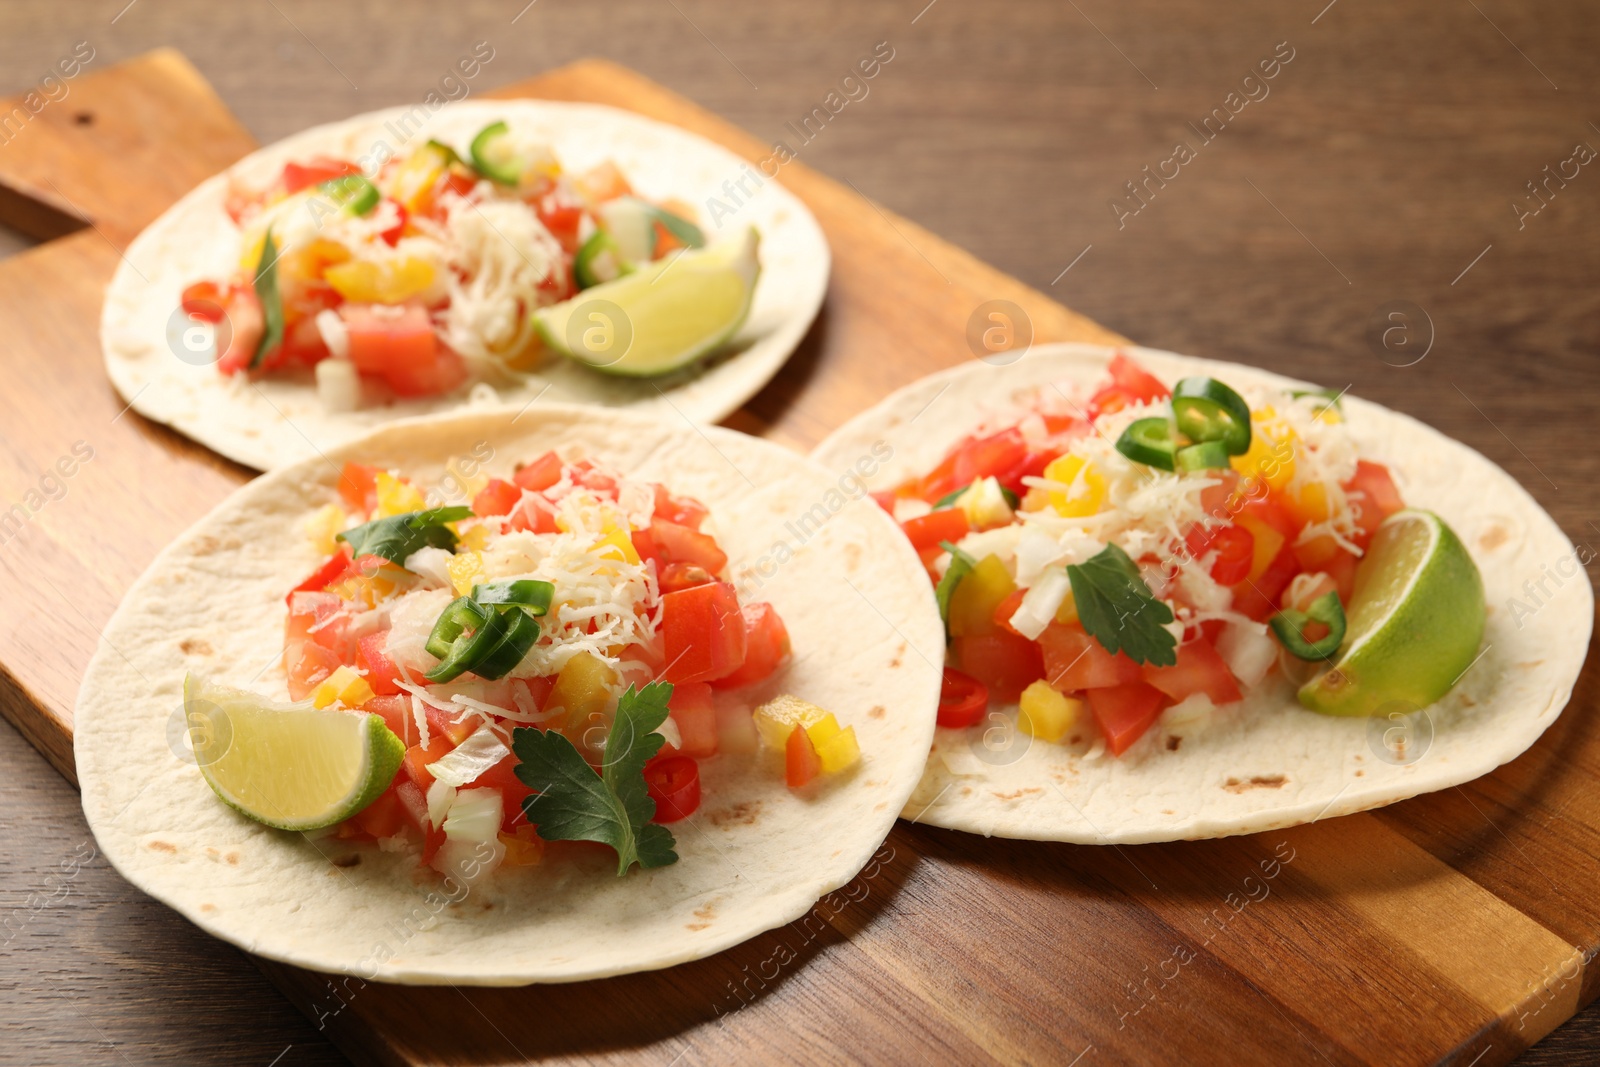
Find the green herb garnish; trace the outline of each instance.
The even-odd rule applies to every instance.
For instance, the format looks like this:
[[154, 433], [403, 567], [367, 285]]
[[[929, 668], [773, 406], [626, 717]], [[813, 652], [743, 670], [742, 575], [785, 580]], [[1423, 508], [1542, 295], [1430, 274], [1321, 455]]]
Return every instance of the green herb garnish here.
[[263, 333], [248, 368], [253, 370], [259, 368], [268, 354], [281, 346], [284, 338], [285, 326], [283, 305], [278, 286], [276, 265], [279, 254], [269, 226], [264, 236], [261, 253], [254, 277], [254, 288], [262, 309], [263, 321]]
[[377, 555], [403, 566], [406, 558], [419, 549], [426, 547], [453, 549], [458, 541], [456, 534], [444, 524], [472, 517], [473, 513], [469, 506], [452, 506], [400, 514], [377, 519], [338, 534], [336, 539], [350, 544], [354, 556]]
[[1110, 544], [1084, 564], [1068, 565], [1067, 570], [1081, 625], [1112, 655], [1122, 651], [1136, 662], [1170, 666], [1176, 663], [1176, 638], [1164, 627], [1173, 621], [1173, 615], [1168, 606], [1155, 598], [1130, 557], [1118, 546]]
[[519, 761], [514, 773], [536, 793], [523, 801], [524, 812], [543, 840], [591, 840], [612, 846], [618, 854], [618, 876], [625, 875], [636, 861], [644, 869], [676, 863], [675, 837], [663, 826], [649, 822], [656, 811], [644, 781], [644, 765], [658, 752], [665, 738], [654, 731], [667, 719], [672, 684], [657, 682], [638, 690], [631, 686], [619, 701], [599, 773], [588, 764], [569, 739], [557, 731], [522, 727], [513, 730], [513, 750]]
[[947, 642], [950, 636], [948, 627], [949, 604], [956, 587], [977, 566], [977, 560], [950, 542], [941, 542], [941, 548], [950, 553], [951, 559], [949, 566], [936, 587], [936, 599], [941, 617], [945, 624]]

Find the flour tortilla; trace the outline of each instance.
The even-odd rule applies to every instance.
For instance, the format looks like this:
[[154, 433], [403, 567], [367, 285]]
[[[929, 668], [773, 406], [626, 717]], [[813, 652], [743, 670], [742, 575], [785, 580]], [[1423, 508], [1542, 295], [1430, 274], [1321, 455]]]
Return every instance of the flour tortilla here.
[[722, 184], [754, 169], [745, 161], [695, 134], [602, 105], [517, 100], [452, 102], [420, 124], [406, 114], [426, 108], [391, 108], [308, 130], [253, 153], [226, 172], [206, 180], [150, 225], [129, 247], [107, 292], [101, 331], [107, 370], [117, 390], [136, 410], [249, 467], [264, 470], [323, 451], [394, 419], [459, 408], [467, 402], [466, 391], [341, 413], [324, 410], [309, 374], [252, 381], [178, 358], [184, 322], [177, 309], [182, 288], [198, 280], [229, 277], [238, 266], [240, 233], [223, 209], [229, 172], [255, 189], [273, 182], [286, 162], [322, 154], [359, 160], [372, 157], [381, 143], [399, 155], [435, 138], [464, 150], [476, 132], [497, 119], [550, 143], [566, 170], [577, 173], [606, 160], [614, 161], [640, 194], [655, 201], [674, 197], [696, 207], [709, 242], [758, 227], [762, 271], [749, 317], [723, 355], [660, 380], [626, 380], [594, 372], [550, 352], [518, 385], [498, 389], [500, 401], [518, 407], [532, 399], [644, 409], [715, 423], [738, 408], [771, 378], [800, 342], [822, 302], [829, 272], [830, 254], [818, 223], [802, 203], [775, 181], [767, 181], [728, 216], [705, 218], [707, 197], [727, 198]]
[[[1252, 833], [1365, 810], [1477, 778], [1522, 753], [1552, 724], [1568, 700], [1588, 648], [1594, 595], [1574, 548], [1555, 523], [1509, 475], [1476, 452], [1403, 415], [1348, 395], [1341, 402], [1361, 456], [1388, 464], [1408, 505], [1436, 511], [1460, 536], [1482, 572], [1488, 609], [1485, 652], [1450, 693], [1410, 722], [1324, 717], [1301, 708], [1282, 678], [1215, 712], [1211, 724], [1179, 728], [1162, 721], [1122, 757], [1087, 757], [1087, 747], [1035, 742], [1014, 730], [1015, 704], [981, 728], [937, 731], [929, 765], [904, 814], [915, 821], [987, 835], [1084, 843], [1140, 843]], [[968, 364], [921, 379], [848, 422], [818, 447], [813, 456], [832, 469], [844, 471], [870, 442], [885, 441], [894, 453], [867, 482], [877, 491], [929, 470], [987, 415], [999, 422], [1040, 389], [1060, 402], [1055, 385], [1072, 397], [1104, 380], [1113, 349], [1080, 344], [1036, 347], [1011, 365]], [[1238, 387], [1307, 388], [1306, 384], [1253, 368], [1144, 349], [1123, 349], [1168, 384], [1186, 375], [1210, 375]], [[1513, 600], [1528, 603], [1522, 585], [1558, 568], [1568, 574], [1542, 608], [1513, 612]], [[1410, 730], [1404, 765], [1385, 758], [1384, 730]], [[920, 648], [931, 658], [943, 654], [942, 641]]]
[[[303, 967], [395, 982], [502, 985], [579, 980], [663, 967], [707, 956], [801, 916], [823, 895], [848, 883], [882, 843], [921, 773], [933, 732], [939, 685], [938, 667], [909, 649], [934, 647], [942, 629], [917, 557], [856, 481], [841, 482], [803, 457], [746, 435], [632, 414], [562, 406], [483, 415], [471, 413], [397, 423], [319, 458], [277, 470], [243, 487], [163, 551], [123, 599], [88, 669], [76, 704], [76, 761], [84, 808], [101, 849], [127, 879], [217, 936], [257, 954]], [[674, 825], [679, 863], [618, 878], [605, 855], [495, 872], [457, 907], [429, 908], [439, 877], [416, 870], [416, 856], [268, 829], [227, 808], [169, 744], [181, 742], [181, 685], [187, 670], [281, 699], [288, 693], [280, 662], [285, 594], [320, 562], [300, 526], [309, 513], [335, 499], [338, 465], [350, 459], [399, 468], [434, 485], [449, 458], [481, 454], [484, 442], [494, 450], [487, 472], [508, 477], [515, 463], [561, 446], [705, 502], [742, 599], [771, 601], [793, 636], [794, 660], [748, 695], [751, 703], [788, 691], [827, 708], [857, 731], [865, 764], [801, 796], [784, 787], [781, 756], [722, 756], [702, 764], [705, 803], [692, 818]], [[355, 854], [355, 866], [332, 864]]]

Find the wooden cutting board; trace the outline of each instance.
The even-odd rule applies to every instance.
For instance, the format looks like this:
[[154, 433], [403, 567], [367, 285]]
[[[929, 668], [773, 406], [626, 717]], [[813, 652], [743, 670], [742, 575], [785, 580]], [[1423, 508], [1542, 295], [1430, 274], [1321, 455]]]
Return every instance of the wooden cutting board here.
[[[479, 1064], [530, 1060], [690, 1062], [974, 1061], [1091, 1063], [1504, 1063], [1600, 993], [1587, 964], [1600, 949], [1600, 748], [1590, 716], [1600, 695], [1592, 667], [1557, 725], [1522, 759], [1469, 786], [1314, 826], [1221, 841], [1115, 848], [1007, 842], [899, 823], [867, 872], [800, 921], [711, 959], [661, 972], [582, 984], [512, 990], [389, 987], [260, 963], [285, 992], [357, 1062]], [[45, 105], [0, 152], [0, 221], [52, 241], [0, 264], [0, 448], [0, 595], [0, 709], [70, 780], [71, 710], [80, 676], [119, 597], [163, 544], [250, 475], [126, 409], [102, 374], [96, 336], [102, 290], [131, 236], [184, 191], [255, 145], [181, 55], [160, 51], [75, 82], [70, 100]], [[1025, 308], [1037, 340], [1119, 341], [1115, 335], [797, 162], [780, 177], [822, 221], [836, 260], [820, 320], [780, 377], [728, 423], [803, 449], [896, 385], [970, 357], [967, 318], [984, 301], [1006, 300]], [[679, 124], [755, 160], [767, 155], [763, 143], [629, 71], [588, 60], [493, 94], [604, 102]]]

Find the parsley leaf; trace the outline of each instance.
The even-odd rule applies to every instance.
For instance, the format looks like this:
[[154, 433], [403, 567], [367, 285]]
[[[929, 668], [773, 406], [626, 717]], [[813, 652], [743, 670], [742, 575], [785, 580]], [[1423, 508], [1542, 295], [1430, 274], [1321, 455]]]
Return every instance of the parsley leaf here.
[[673, 835], [663, 826], [651, 822], [656, 804], [649, 798], [643, 772], [646, 762], [658, 752], [665, 738], [654, 731], [667, 719], [672, 684], [656, 682], [636, 691], [633, 686], [620, 698], [599, 774], [587, 763], [570, 740], [558, 732], [519, 727], [513, 731], [513, 750], [519, 761], [514, 773], [537, 794], [523, 800], [523, 810], [543, 840], [589, 840], [611, 845], [618, 853], [618, 876], [625, 875], [636, 861], [644, 869], [676, 863]]
[[936, 599], [941, 617], [945, 624], [947, 643], [950, 638], [948, 621], [950, 601], [957, 585], [976, 567], [977, 563], [972, 556], [948, 541], [941, 543], [940, 547], [951, 554], [950, 564], [935, 589]]
[[1066, 567], [1081, 624], [1106, 650], [1114, 654], [1123, 650], [1135, 662], [1169, 666], [1176, 663], [1176, 638], [1164, 627], [1174, 619], [1168, 606], [1154, 597], [1131, 558], [1118, 546], [1109, 543], [1101, 552], [1082, 564]]
[[406, 558], [419, 549], [426, 547], [453, 549], [458, 541], [456, 534], [444, 524], [472, 517], [473, 513], [468, 506], [453, 506], [400, 514], [377, 519], [338, 534], [336, 539], [350, 544], [354, 556], [377, 555], [403, 566]]
[[283, 344], [285, 329], [284, 308], [279, 289], [276, 269], [279, 252], [269, 226], [265, 234], [253, 284], [262, 309], [263, 332], [249, 366], [251, 370], [259, 368], [266, 357]]

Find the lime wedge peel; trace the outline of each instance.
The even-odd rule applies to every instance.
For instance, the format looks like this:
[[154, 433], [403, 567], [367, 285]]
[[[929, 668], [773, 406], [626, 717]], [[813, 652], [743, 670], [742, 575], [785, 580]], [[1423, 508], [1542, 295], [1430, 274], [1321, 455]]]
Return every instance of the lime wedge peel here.
[[748, 317], [760, 272], [758, 231], [752, 226], [742, 234], [706, 248], [686, 250], [611, 281], [592, 286], [567, 301], [535, 312], [535, 323], [546, 346], [604, 374], [632, 377], [655, 377], [677, 371], [711, 354], [730, 340]]
[[309, 703], [281, 704], [242, 690], [210, 684], [191, 674], [184, 681], [185, 716], [197, 763], [208, 784], [225, 803], [251, 819], [282, 830], [303, 831], [332, 826], [360, 812], [390, 785], [404, 756], [405, 746], [379, 716], [313, 708]]
[[1434, 513], [1407, 509], [1389, 517], [1379, 529], [1359, 567], [1349, 609], [1348, 641], [1335, 662], [1300, 687], [1298, 700], [1309, 709], [1329, 715], [1368, 716], [1396, 710], [1412, 711], [1431, 705], [1444, 696], [1478, 656], [1486, 619], [1483, 583], [1477, 567], [1456, 534]]

